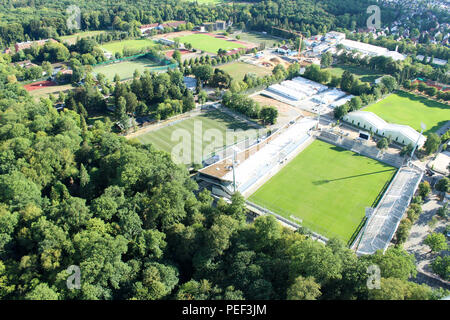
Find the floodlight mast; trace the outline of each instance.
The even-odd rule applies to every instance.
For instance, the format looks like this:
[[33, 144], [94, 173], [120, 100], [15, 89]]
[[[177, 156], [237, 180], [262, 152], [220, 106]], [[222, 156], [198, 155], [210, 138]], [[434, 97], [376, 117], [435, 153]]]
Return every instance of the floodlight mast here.
[[234, 194], [236, 191], [236, 187], [235, 172], [236, 156], [236, 151], [234, 148], [233, 163], [232, 167], [233, 171], [233, 185], [234, 191], [233, 190]]
[[426, 129], [426, 125], [423, 123], [421, 123], [421, 131], [419, 136], [415, 144], [410, 156], [410, 161], [412, 161], [414, 153], [418, 145], [419, 141], [422, 136], [423, 131]]

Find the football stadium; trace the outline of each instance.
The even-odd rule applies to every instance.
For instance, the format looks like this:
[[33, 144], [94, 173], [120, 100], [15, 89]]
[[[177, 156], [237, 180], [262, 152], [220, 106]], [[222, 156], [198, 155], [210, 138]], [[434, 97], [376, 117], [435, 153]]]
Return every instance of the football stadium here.
[[239, 191], [246, 199], [248, 207], [254, 209], [262, 214], [272, 214], [283, 224], [292, 228], [306, 227], [317, 239], [325, 241], [331, 238], [339, 238], [362, 254], [372, 253], [379, 249], [385, 250], [392, 238], [404, 211], [408, 205], [422, 177], [422, 172], [380, 151], [374, 146], [368, 146], [358, 141], [345, 138], [325, 139], [326, 134], [317, 130], [318, 120], [314, 117], [299, 117], [247, 149], [238, 150], [232, 155], [199, 170], [198, 179], [203, 185], [208, 185], [213, 194], [219, 197], [229, 198], [235, 191]]

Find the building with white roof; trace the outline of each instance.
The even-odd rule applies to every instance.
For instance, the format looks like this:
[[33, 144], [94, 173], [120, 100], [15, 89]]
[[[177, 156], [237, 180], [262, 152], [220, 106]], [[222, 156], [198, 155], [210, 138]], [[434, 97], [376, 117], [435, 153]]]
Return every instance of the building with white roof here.
[[[436, 58], [433, 58], [432, 64], [438, 65], [441, 66], [445, 66], [447, 64], [447, 60], [440, 59]], [[418, 60], [421, 62], [423, 61], [424, 57], [423, 55], [417, 55], [416, 58]], [[427, 62], [430, 62], [431, 58], [432, 57], [428, 57]]]
[[346, 36], [345, 33], [333, 31], [329, 31], [325, 36], [325, 41], [330, 42], [336, 41], [339, 42], [343, 40], [345, 40]]
[[317, 95], [312, 99], [315, 102], [322, 104], [329, 104], [341, 98], [346, 95], [346, 93], [338, 89], [334, 88], [329, 90], [328, 90]]
[[426, 140], [426, 138], [418, 132], [409, 126], [397, 124], [388, 123], [374, 113], [366, 111], [353, 111], [344, 116], [343, 120], [360, 128], [370, 131], [375, 134], [388, 138], [395, 142], [405, 145], [411, 144], [414, 145], [418, 142], [418, 147], [422, 147]]
[[330, 107], [335, 108], [339, 106], [343, 105], [347, 102], [351, 100], [354, 96], [352, 95], [348, 95], [335, 101], [330, 104]]
[[313, 52], [317, 54], [321, 54], [327, 51], [330, 47], [331, 46], [327, 43], [322, 43], [318, 45], [313, 47]]
[[386, 48], [378, 46], [373, 45], [366, 43], [346, 39], [339, 42], [349, 51], [355, 50], [363, 54], [371, 56], [381, 56], [390, 57], [394, 60], [403, 60], [407, 57], [395, 51], [391, 51]]
[[366, 43], [356, 41], [347, 39], [340, 41], [340, 43], [348, 50], [356, 50], [359, 52], [369, 55], [374, 56], [386, 54], [389, 50], [385, 48], [377, 46], [376, 46]]

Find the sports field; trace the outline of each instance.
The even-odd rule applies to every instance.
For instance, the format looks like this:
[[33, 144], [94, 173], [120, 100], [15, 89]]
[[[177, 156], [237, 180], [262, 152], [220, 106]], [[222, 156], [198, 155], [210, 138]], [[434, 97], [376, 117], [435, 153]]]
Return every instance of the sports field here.
[[155, 45], [157, 44], [153, 41], [148, 39], [137, 39], [133, 40], [130, 40], [114, 41], [106, 43], [101, 45], [102, 48], [109, 52], [113, 53], [119, 52], [123, 53], [124, 48], [125, 49], [139, 49], [156, 46]]
[[295, 222], [301, 219], [304, 226], [326, 237], [338, 237], [347, 243], [358, 227], [365, 215], [365, 207], [372, 206], [385, 185], [389, 182], [396, 170], [392, 167], [341, 148], [316, 140], [252, 195], [248, 199], [267, 208]]
[[335, 66], [325, 69], [331, 73], [331, 75], [341, 77], [344, 72], [344, 71], [348, 71], [354, 75], [359, 79], [364, 82], [374, 83], [377, 78], [384, 76], [384, 74], [382, 73], [375, 72], [371, 70], [355, 66], [341, 65], [335, 65]]
[[219, 69], [223, 70], [230, 74], [234, 80], [243, 80], [245, 75], [248, 73], [254, 73], [258, 76], [262, 76], [273, 73], [270, 69], [253, 65], [251, 64], [240, 62], [234, 62], [219, 67]]
[[420, 124], [422, 122], [426, 124], [426, 130], [424, 134], [436, 131], [441, 126], [450, 120], [450, 106], [446, 105], [406, 92], [401, 91], [391, 95], [375, 104], [371, 105], [364, 109], [364, 111], [369, 111], [376, 114], [388, 122], [400, 124], [408, 125], [420, 132], [421, 128]]
[[269, 48], [282, 41], [282, 39], [281, 39], [260, 33], [252, 32], [239, 32], [241, 33], [230, 35], [230, 37], [235, 38], [237, 34], [240, 36], [240, 40], [248, 42], [257, 44], [264, 43], [266, 44], [266, 48]]
[[117, 73], [122, 81], [133, 77], [134, 70], [138, 70], [142, 74], [147, 68], [151, 71], [153, 67], [159, 66], [159, 64], [149, 59], [144, 58], [140, 58], [135, 60], [109, 64], [101, 65], [94, 67], [93, 70], [94, 73], [103, 73], [107, 79], [112, 81]]
[[61, 36], [60, 39], [64, 42], [66, 42], [70, 44], [74, 44], [76, 43], [76, 39], [79, 38], [92, 37], [103, 33], [107, 33], [107, 31], [86, 31], [82, 32], [76, 33], [72, 35]]
[[174, 39], [178, 39], [182, 43], [191, 43], [192, 47], [206, 52], [215, 53], [220, 49], [228, 50], [233, 49], [242, 48], [246, 47], [242, 44], [225, 40], [220, 38], [216, 38], [212, 36], [205, 34], [191, 34], [187, 35]]
[[[226, 145], [230, 145], [236, 142], [241, 141], [247, 137], [256, 137], [259, 127], [255, 125], [235, 119], [228, 115], [217, 110], [212, 110], [200, 115], [185, 119], [157, 130], [148, 132], [142, 135], [135, 137], [144, 144], [152, 144], [158, 149], [171, 153], [175, 146], [180, 146], [180, 143], [185, 142], [191, 146], [192, 163], [198, 158], [194, 157], [194, 153], [197, 149], [202, 150], [203, 154], [202, 159], [215, 150], [220, 149]], [[239, 130], [243, 131], [235, 133], [235, 139], [227, 139], [226, 134], [227, 130]], [[220, 137], [210, 142], [208, 136], [210, 134], [214, 136], [219, 133]], [[187, 140], [182, 140], [185, 136]], [[215, 129], [213, 132], [209, 129]], [[179, 137], [181, 133], [183, 138]], [[189, 150], [187, 145], [186, 150]], [[194, 148], [197, 143], [197, 147]]]

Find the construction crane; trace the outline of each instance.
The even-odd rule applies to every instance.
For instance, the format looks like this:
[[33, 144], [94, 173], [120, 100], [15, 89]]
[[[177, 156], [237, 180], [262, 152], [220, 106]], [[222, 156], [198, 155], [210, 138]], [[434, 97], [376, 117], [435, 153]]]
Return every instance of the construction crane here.
[[289, 30], [278, 27], [276, 27], [272, 26], [272, 29], [275, 29], [289, 34], [293, 34], [296, 36], [300, 38], [300, 42], [299, 42], [297, 59], [300, 61], [303, 56], [301, 53], [301, 49], [302, 43], [305, 37], [302, 32], [298, 31]]

